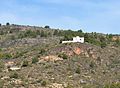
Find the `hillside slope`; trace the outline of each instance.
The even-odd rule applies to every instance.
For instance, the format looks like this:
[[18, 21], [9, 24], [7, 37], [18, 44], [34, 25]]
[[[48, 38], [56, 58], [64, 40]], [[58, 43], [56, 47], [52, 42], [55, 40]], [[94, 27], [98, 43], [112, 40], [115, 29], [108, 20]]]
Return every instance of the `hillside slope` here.
[[[109, 43], [105, 36], [106, 43], [107, 42], [104, 47], [102, 47], [98, 44], [101, 42], [98, 37], [97, 39], [99, 40], [95, 40], [94, 44], [92, 39], [91, 42], [92, 40], [91, 44], [89, 41], [82, 44], [81, 43], [77, 43], [61, 44], [60, 42], [65, 39], [67, 38], [63, 35], [64, 36], [59, 35], [60, 31], [63, 32], [63, 30], [58, 30], [46, 28], [39, 27], [25, 26], [13, 25], [9, 26], [4, 26], [0, 27], [0, 88], [54, 88], [120, 88], [120, 46], [118, 45], [114, 45], [117, 43], [113, 42]], [[75, 34], [83, 35], [83, 33], [76, 33], [75, 31]], [[97, 33], [97, 37], [101, 35]], [[68, 32], [72, 33], [71, 31]], [[86, 36], [85, 33], [84, 36]], [[54, 33], [59, 33], [57, 34]]]

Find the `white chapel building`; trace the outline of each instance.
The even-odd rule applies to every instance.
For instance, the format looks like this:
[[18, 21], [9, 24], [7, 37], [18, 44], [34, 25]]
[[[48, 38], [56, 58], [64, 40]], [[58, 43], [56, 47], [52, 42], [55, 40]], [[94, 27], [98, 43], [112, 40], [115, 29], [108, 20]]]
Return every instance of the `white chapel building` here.
[[62, 41], [62, 43], [76, 43], [76, 42], [80, 43], [84, 43], [84, 37], [81, 37], [77, 36], [72, 38], [74, 39], [71, 41], [72, 40], [66, 41]]

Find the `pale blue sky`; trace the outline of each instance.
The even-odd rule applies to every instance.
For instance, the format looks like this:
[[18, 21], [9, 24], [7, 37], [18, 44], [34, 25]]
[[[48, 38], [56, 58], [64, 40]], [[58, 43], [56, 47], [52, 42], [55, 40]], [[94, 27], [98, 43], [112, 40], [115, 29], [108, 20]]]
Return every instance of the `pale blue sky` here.
[[53, 28], [67, 29], [71, 29], [75, 30], [82, 29], [86, 32], [94, 32], [111, 33], [115, 33], [120, 34], [120, 0], [0, 0], [0, 23], [4, 24], [7, 22], [18, 24], [30, 25], [43, 26], [48, 25]]

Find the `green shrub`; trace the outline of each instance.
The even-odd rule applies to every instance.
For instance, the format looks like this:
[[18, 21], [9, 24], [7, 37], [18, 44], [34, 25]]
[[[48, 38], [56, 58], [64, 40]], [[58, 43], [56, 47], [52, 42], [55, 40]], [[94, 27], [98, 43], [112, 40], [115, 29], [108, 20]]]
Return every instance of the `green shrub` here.
[[58, 35], [59, 33], [58, 29], [57, 31], [56, 29], [53, 34], [54, 35]]
[[0, 80], [0, 88], [3, 88], [4, 84], [4, 81], [2, 80]]
[[68, 83], [67, 87], [63, 87], [66, 88], [74, 88], [73, 85], [69, 84]]
[[108, 84], [103, 87], [105, 88], [120, 88], [120, 83], [111, 83], [113, 84]]
[[15, 53], [14, 58], [17, 58], [23, 56], [24, 52], [16, 52], [16, 55]]
[[32, 58], [32, 63], [36, 63], [40, 60], [38, 58]]
[[75, 72], [79, 74], [80, 74], [80, 68], [77, 68]]
[[3, 57], [3, 53], [0, 52], [0, 59], [4, 58]]
[[27, 31], [19, 33], [18, 36], [18, 38], [27, 38], [25, 37], [33, 38], [37, 37], [38, 33], [35, 31], [27, 30]]
[[47, 84], [47, 82], [46, 81], [42, 81], [41, 84], [42, 86], [46, 86]]
[[93, 62], [91, 62], [89, 66], [92, 68], [96, 67], [95, 66], [95, 63]]
[[43, 54], [41, 55], [45, 54], [46, 50], [45, 52], [45, 49], [41, 49], [39, 53], [39, 54]]
[[4, 59], [8, 59], [12, 58], [12, 55], [8, 53], [4, 53], [6, 54], [3, 54], [2, 58]]
[[27, 30], [25, 33], [25, 37], [30, 37], [35, 38], [37, 35], [35, 31]]
[[18, 75], [18, 73], [14, 72], [10, 74], [10, 78], [15, 78], [16, 80], [19, 76]]
[[11, 35], [9, 38], [12, 40], [15, 40], [15, 35]]
[[116, 46], [118, 45], [119, 47], [120, 43], [120, 40], [118, 38], [115, 42]]
[[62, 58], [64, 59], [67, 59], [69, 57], [65, 54], [64, 53]]
[[51, 27], [47, 25], [43, 28], [49, 28]]
[[4, 35], [5, 34], [4, 31], [0, 31], [0, 35]]
[[2, 48], [0, 48], [0, 51], [2, 51]]
[[42, 79], [40, 79], [35, 82], [40, 83], [41, 83]]
[[28, 61], [26, 60], [24, 60], [22, 65], [23, 67], [27, 67], [28, 65]]
[[64, 59], [68, 59], [68, 56], [64, 53], [60, 54], [57, 56]]
[[7, 21], [6, 26], [9, 26], [11, 24], [8, 22]]
[[0, 62], [0, 73], [2, 71], [4, 67], [4, 64], [1, 60]]
[[40, 33], [40, 36], [43, 37], [47, 37], [47, 36], [46, 32], [42, 30]]
[[107, 46], [108, 45], [104, 42], [101, 42], [101, 48], [103, 48]]

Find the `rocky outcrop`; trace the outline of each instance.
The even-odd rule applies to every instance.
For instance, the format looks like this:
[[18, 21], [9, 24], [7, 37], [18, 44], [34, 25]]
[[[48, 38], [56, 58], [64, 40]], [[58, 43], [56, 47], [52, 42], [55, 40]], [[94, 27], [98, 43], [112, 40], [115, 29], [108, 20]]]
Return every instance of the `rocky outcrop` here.
[[50, 61], [54, 62], [55, 61], [59, 61], [63, 60], [63, 59], [57, 56], [51, 55], [43, 57], [40, 57], [42, 58], [38, 61], [41, 62], [46, 61]]
[[74, 53], [78, 55], [80, 55], [82, 51], [79, 47], [77, 47], [74, 49]]
[[61, 84], [55, 83], [52, 84], [48, 87], [53, 88], [63, 88], [65, 87]]
[[14, 67], [10, 67], [9, 70], [12, 71], [16, 71], [22, 69], [20, 67], [12, 66]]

